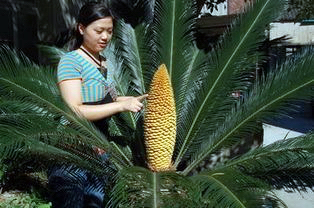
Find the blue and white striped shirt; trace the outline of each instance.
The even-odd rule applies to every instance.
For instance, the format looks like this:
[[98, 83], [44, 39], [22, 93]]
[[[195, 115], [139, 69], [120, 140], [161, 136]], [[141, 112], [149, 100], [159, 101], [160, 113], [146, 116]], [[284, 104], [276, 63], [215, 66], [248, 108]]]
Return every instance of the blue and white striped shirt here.
[[65, 80], [80, 79], [82, 82], [81, 88], [82, 102], [96, 102], [101, 100], [109, 93], [115, 100], [116, 96], [116, 91], [114, 87], [113, 80], [113, 72], [111, 67], [107, 66], [107, 80], [97, 68], [83, 57], [76, 51], [72, 51], [65, 54], [61, 59], [58, 66], [58, 83], [59, 83]]

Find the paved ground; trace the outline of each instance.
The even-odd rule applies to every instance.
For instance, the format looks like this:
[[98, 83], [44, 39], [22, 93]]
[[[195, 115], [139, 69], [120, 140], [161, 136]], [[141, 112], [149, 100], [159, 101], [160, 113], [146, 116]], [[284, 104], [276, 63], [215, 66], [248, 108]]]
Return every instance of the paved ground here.
[[288, 193], [284, 191], [277, 191], [276, 193], [278, 197], [284, 201], [287, 204], [288, 208], [314, 208], [314, 192], [311, 191], [307, 193]]
[[[307, 122], [305, 122], [307, 121], [303, 119], [301, 120], [293, 120], [295, 121], [290, 123], [287, 121], [278, 124], [285, 127], [286, 128], [284, 128], [268, 124], [264, 124], [263, 126], [264, 130], [264, 140], [263, 145], [267, 145], [277, 140], [279, 140], [285, 138], [290, 138], [302, 135], [303, 133], [296, 131], [290, 130], [293, 129], [306, 132], [310, 129], [308, 129], [304, 127], [309, 127], [313, 129], [312, 126], [314, 124], [314, 120]], [[314, 208], [314, 193], [310, 189], [308, 193], [288, 193], [284, 191], [278, 191], [276, 192], [277, 196], [281, 199], [287, 204], [288, 208]], [[281, 124], [285, 124], [286, 125], [281, 125]]]

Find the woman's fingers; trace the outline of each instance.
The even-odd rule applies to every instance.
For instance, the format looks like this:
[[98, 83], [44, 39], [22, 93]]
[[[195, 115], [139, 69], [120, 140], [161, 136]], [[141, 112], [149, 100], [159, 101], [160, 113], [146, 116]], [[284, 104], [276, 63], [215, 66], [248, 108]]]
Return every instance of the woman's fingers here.
[[140, 102], [141, 102], [146, 98], [148, 97], [148, 94], [144, 94], [140, 96], [137, 96], [136, 99]]
[[146, 97], [147, 99], [148, 94], [146, 94], [139, 96], [135, 97], [131, 97], [124, 101], [125, 110], [127, 110], [133, 112], [139, 112], [143, 107], [144, 106], [142, 102]]
[[139, 102], [135, 104], [134, 109], [135, 111], [133, 112], [138, 112], [142, 109], [143, 105], [143, 104]]

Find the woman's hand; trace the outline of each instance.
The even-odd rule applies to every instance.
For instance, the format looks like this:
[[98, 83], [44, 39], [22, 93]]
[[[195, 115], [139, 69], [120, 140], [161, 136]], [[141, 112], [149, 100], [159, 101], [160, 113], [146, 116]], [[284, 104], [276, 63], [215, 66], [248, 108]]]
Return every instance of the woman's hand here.
[[124, 111], [139, 112], [143, 106], [142, 101], [149, 95], [145, 94], [137, 97], [118, 97], [116, 102], [109, 103], [98, 105], [85, 105], [82, 103], [81, 92], [81, 80], [66, 80], [59, 83], [60, 90], [63, 98], [73, 111], [79, 115], [84, 117], [87, 119], [92, 121], [102, 119]]
[[120, 102], [118, 98], [118, 102], [122, 105], [122, 111], [124, 111], [139, 112], [142, 108], [143, 106], [142, 101], [149, 95], [145, 94], [140, 96], [134, 97], [128, 97], [125, 99], [121, 99], [121, 101]]

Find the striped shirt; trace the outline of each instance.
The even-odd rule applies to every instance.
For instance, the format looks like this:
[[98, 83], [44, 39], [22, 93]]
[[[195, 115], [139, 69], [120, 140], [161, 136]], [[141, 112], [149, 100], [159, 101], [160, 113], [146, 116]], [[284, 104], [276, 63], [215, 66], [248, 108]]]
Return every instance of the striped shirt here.
[[61, 59], [58, 65], [58, 83], [65, 80], [78, 79], [82, 81], [81, 89], [82, 101], [83, 103], [88, 102], [96, 102], [101, 100], [109, 93], [115, 100], [116, 96], [116, 91], [113, 82], [113, 72], [109, 65], [107, 67], [107, 80], [96, 67], [96, 66], [92, 64], [83, 57], [76, 51], [72, 51], [65, 54]]

